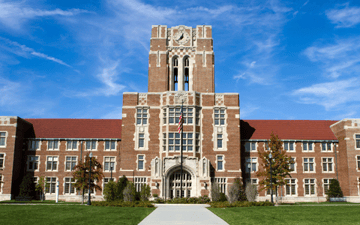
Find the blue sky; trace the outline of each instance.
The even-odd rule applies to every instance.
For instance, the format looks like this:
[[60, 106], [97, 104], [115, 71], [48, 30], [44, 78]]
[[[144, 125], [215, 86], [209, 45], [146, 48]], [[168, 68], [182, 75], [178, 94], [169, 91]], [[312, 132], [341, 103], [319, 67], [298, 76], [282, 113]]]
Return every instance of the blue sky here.
[[148, 55], [151, 25], [167, 25], [168, 27], [180, 25], [193, 26], [206, 24], [213, 26], [213, 32], [215, 59], [215, 92], [240, 92], [240, 118], [245, 119], [324, 119], [337, 120], [345, 118], [360, 118], [360, 1], [354, 1], [251, 1], [136, 1], [111, 0], [105, 1], [41, 1], [8, 1], [0, 0], [0, 115], [17, 116], [25, 118], [121, 118], [122, 92], [147, 92]]

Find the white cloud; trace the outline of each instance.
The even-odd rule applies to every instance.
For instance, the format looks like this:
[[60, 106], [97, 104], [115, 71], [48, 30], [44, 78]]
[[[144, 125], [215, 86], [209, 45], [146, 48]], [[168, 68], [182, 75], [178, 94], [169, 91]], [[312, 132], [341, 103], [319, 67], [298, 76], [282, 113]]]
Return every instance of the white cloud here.
[[51, 10], [35, 9], [27, 5], [25, 1], [8, 1], [0, 0], [0, 22], [6, 26], [11, 29], [15, 29], [16, 30], [22, 28], [22, 24], [28, 20], [38, 17], [61, 16], [73, 16], [77, 14], [87, 12], [86, 10], [78, 9], [63, 10], [59, 9]]
[[360, 7], [349, 7], [349, 3], [345, 3], [333, 9], [329, 10], [326, 11], [326, 14], [329, 20], [334, 24], [336, 24], [336, 28], [345, 28], [352, 27], [360, 23]]
[[311, 86], [298, 89], [293, 92], [293, 96], [299, 97], [299, 102], [306, 104], [315, 104], [319, 105], [324, 106], [326, 110], [329, 110], [343, 104], [347, 103], [351, 103], [360, 101], [360, 88], [359, 90], [360, 84], [360, 80], [357, 78], [352, 78], [350, 79], [323, 83], [315, 84]]
[[51, 56], [49, 56], [43, 53], [37, 52], [33, 49], [26, 46], [2, 37], [0, 37], [0, 40], [3, 41], [3, 45], [1, 45], [1, 41], [0, 43], [0, 49], [1, 47], [12, 53], [22, 57], [29, 58], [31, 54], [32, 55], [38, 57], [55, 62], [68, 67], [72, 68], [72, 67], [61, 60]]

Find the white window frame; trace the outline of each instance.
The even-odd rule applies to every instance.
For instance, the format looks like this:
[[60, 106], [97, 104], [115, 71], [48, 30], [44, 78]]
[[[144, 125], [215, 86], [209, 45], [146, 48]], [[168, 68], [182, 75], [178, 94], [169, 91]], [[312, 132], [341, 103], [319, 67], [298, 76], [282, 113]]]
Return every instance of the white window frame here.
[[[335, 178], [323, 178], [322, 180], [323, 186], [322, 184], [323, 188], [323, 195], [324, 197], [327, 196], [325, 188], [326, 184], [328, 186], [327, 189], [328, 190], [329, 189], [331, 180]], [[326, 179], [328, 183], [325, 183], [325, 181]]]
[[[303, 141], [302, 144], [302, 152], [312, 152], [316, 151], [313, 149], [315, 149], [314, 142], [308, 141]], [[310, 145], [312, 149], [310, 151]], [[305, 151], [305, 147], [306, 145], [306, 149]]]
[[[216, 139], [216, 148], [219, 149], [223, 149], [224, 147], [224, 135], [222, 133], [218, 133]], [[220, 142], [221, 144], [220, 148], [219, 146], [219, 141], [222, 141]]]
[[[213, 111], [214, 125], [214, 126], [218, 127], [219, 126], [224, 126], [226, 125], [226, 121], [227, 117], [226, 118], [227, 113], [226, 112], [226, 108], [220, 107], [215, 107]], [[218, 124], [216, 124], [216, 122], [218, 119]], [[217, 114], [220, 117], [216, 117]], [[223, 109], [223, 113], [221, 112]], [[220, 116], [225, 115], [222, 117]], [[215, 111], [219, 110], [218, 111], [218, 112]]]
[[[47, 151], [59, 151], [61, 142], [58, 140], [48, 140], [47, 143]], [[50, 148], [50, 143], [52, 143], [53, 147]], [[55, 143], [57, 143], [57, 148], [55, 148]]]
[[[85, 151], [97, 151], [98, 147], [98, 141], [96, 140], [88, 140], [86, 141], [85, 142]], [[90, 147], [89, 145], [90, 148], [88, 148], [88, 143], [90, 143]], [[95, 148], [93, 148], [94, 146], [93, 147], [94, 143], [95, 141]]]
[[[111, 164], [113, 164], [113, 174], [116, 170], [116, 156], [103, 156], [103, 161], [104, 169], [103, 167], [104, 172], [111, 172]], [[106, 167], [106, 163], [109, 163], [109, 167], [108, 168], [110, 169], [105, 169]], [[108, 161], [107, 159], [108, 157]]]
[[3, 190], [4, 179], [4, 175], [2, 174], [0, 174], [0, 194], [2, 194]]
[[[46, 188], [45, 189], [45, 194], [50, 195], [54, 194], [55, 196], [56, 192], [56, 184], [58, 180], [58, 177], [52, 176], [47, 176], [46, 175], [45, 180], [49, 186], [48, 185], [48, 189]], [[54, 192], [51, 192], [51, 188], [53, 184], [54, 186]], [[52, 182], [52, 178], [55, 178], [55, 183]], [[47, 179], [50, 178], [51, 180], [50, 184]], [[49, 191], [48, 193], [47, 190]]]
[[[329, 142], [321, 142], [320, 148], [321, 146], [321, 152], [333, 152], [333, 143]], [[326, 149], [324, 150], [323, 151], [323, 146], [326, 145]], [[330, 150], [328, 150], [328, 145], [330, 145]]]
[[[79, 142], [81, 141], [75, 140], [68, 140], [65, 142], [66, 146], [66, 151], [78, 151], [78, 147], [80, 143]], [[75, 141], [76, 143], [76, 147], [75, 149], [73, 145]], [[71, 143], [71, 147], [69, 150], [68, 146], [69, 148], [69, 142]]]
[[[316, 173], [316, 166], [315, 157], [303, 157], [302, 164], [303, 162], [303, 172], [306, 173]], [[308, 167], [308, 171], [305, 171], [305, 165], [305, 159], [308, 159], [308, 162], [306, 162], [307, 163], [309, 164]], [[311, 164], [310, 159], [313, 159], [313, 171], [310, 170], [310, 162]]]
[[[305, 178], [303, 179], [304, 197], [310, 197], [317, 196], [317, 188], [316, 179], [314, 178]], [[307, 184], [311, 185], [309, 187], [309, 194], [306, 194], [306, 188], [305, 188]], [[314, 186], [314, 194], [311, 194], [311, 187], [312, 183]], [[309, 180], [309, 183], [306, 183], [306, 180]], [[314, 180], [313, 184], [312, 182], [311, 184], [311, 180]]]
[[[224, 172], [225, 170], [225, 163], [226, 163], [225, 159], [225, 155], [221, 155], [223, 154], [219, 155], [216, 155], [216, 171], [220, 172]], [[219, 168], [219, 162], [222, 162], [222, 168], [220, 171]], [[221, 161], [220, 159], [219, 161], [218, 157], [222, 157]]]
[[[254, 173], [258, 171], [258, 157], [246, 157], [245, 160], [245, 172], [248, 173]], [[253, 164], [255, 163], [256, 171], [253, 171]], [[250, 164], [250, 170], [249, 168], [248, 164], [249, 166]], [[256, 162], [254, 162], [254, 158], [255, 160]]]
[[5, 168], [5, 163], [6, 153], [2, 152], [0, 152], [0, 161], [2, 161], [2, 167], [0, 164], [0, 169], [4, 170]]
[[[40, 151], [41, 149], [42, 142], [41, 140], [33, 139], [32, 140], [28, 140], [28, 150], [31, 151]], [[38, 148], [36, 148], [36, 142], [39, 142]]]
[[360, 195], [360, 177], [357, 177], [357, 182], [358, 192], [359, 197]]
[[[104, 143], [104, 151], [116, 151], [117, 147], [117, 141], [115, 140], [105, 140]], [[107, 143], [109, 143], [109, 149], [106, 148]], [[112, 143], [114, 143], [114, 149], [112, 149]]]
[[[297, 179], [295, 178], [287, 178], [286, 177], [285, 182], [289, 182], [290, 183], [286, 183], [284, 187], [285, 187], [285, 193], [284, 193], [286, 197], [295, 197], [293, 196], [297, 197], [298, 195], [298, 188]], [[290, 186], [290, 194], [287, 194], [287, 186]], [[292, 186], [295, 186], [295, 194], [292, 193]], [[291, 181], [295, 181], [294, 183]]]
[[[245, 151], [248, 152], [256, 152], [257, 150], [257, 142], [254, 142], [246, 141], [244, 147], [245, 145]], [[248, 148], [247, 146], [248, 143]], [[254, 146], [254, 150], [253, 148]]]
[[134, 177], [134, 184], [136, 192], [140, 192], [142, 188], [143, 185], [147, 184], [147, 177]]
[[[296, 142], [294, 141], [283, 141], [283, 148], [287, 153], [290, 152], [288, 153], [296, 152]], [[290, 144], [293, 144], [293, 150], [290, 150]], [[288, 148], [287, 150], [285, 149]]]
[[356, 164], [356, 168], [357, 172], [360, 172], [360, 155], [356, 155], [355, 158]]
[[[167, 124], [172, 125], [176, 125], [179, 123], [179, 119], [181, 112], [181, 108], [179, 107], [168, 107], [170, 108], [166, 108], [166, 123], [163, 124]], [[196, 112], [196, 107], [183, 107], [183, 124], [186, 125], [194, 125], [196, 122], [196, 116], [195, 118]], [[191, 118], [192, 123], [189, 123], [189, 118]], [[165, 116], [165, 112], [163, 110], [163, 116]], [[171, 122], [170, 123], [170, 118], [173, 121]], [[192, 114], [190, 117], [189, 114]], [[170, 111], [170, 109], [172, 110], [174, 111]], [[188, 110], [191, 109], [191, 111]]]
[[[354, 136], [355, 146], [355, 150], [360, 150], [360, 133], [355, 133]], [[359, 143], [359, 147], [357, 147], [357, 143]]]
[[[137, 171], [146, 171], [146, 165], [145, 167], [146, 163], [146, 155], [144, 154], [138, 154], [137, 156], [136, 163], [137, 167], [136, 168]], [[143, 161], [143, 168], [141, 169], [139, 169], [139, 162], [140, 160]], [[143, 156], [143, 159], [139, 159], [139, 156]]]
[[[322, 173], [335, 173], [334, 168], [334, 157], [321, 157], [321, 163], [322, 169]], [[326, 163], [327, 165], [327, 171], [324, 171], [324, 164]], [[329, 161], [325, 162], [324, 163], [324, 159], [331, 159], [331, 162], [327, 162]], [[332, 164], [331, 167], [331, 171], [329, 171], [329, 165], [327, 164], [331, 163]]]
[[[136, 109], [136, 113], [135, 122], [136, 126], [148, 126], [149, 118], [149, 108], [147, 107], [137, 107]], [[138, 123], [139, 121], [140, 119], [140, 123]], [[146, 112], [143, 111], [146, 110]], [[146, 121], [145, 123], [143, 122]]]
[[[58, 172], [59, 164], [59, 156], [57, 155], [47, 155], [46, 158], [46, 163], [45, 161], [46, 168], [45, 168], [46, 170], [44, 171], [49, 172]], [[56, 159], [58, 160], [51, 160], [52, 163], [51, 164], [52, 169], [50, 171], [48, 168], [48, 162], [51, 162], [47, 160], [50, 158], [48, 157], [53, 157], [52, 159], [54, 159], [54, 157], [57, 157]], [[54, 171], [53, 167], [55, 161], [56, 163], [56, 168]]]
[[[40, 165], [41, 160], [40, 162], [40, 156], [38, 155], [28, 155], [27, 158], [27, 171], [39, 171]], [[29, 169], [29, 165], [31, 161], [32, 162], [34, 166], [34, 162], [37, 162], [37, 169]], [[30, 157], [37, 157], [38, 159], [37, 161], [33, 160], [29, 160], [32, 158]], [[34, 167], [35, 166], [31, 167], [34, 168]]]
[[[72, 165], [74, 161], [73, 159], [75, 156], [75, 166], [77, 165], [78, 157], [73, 155], [67, 155], [65, 156], [64, 165], [65, 171], [70, 172], [75, 171], [72, 169]], [[70, 170], [67, 169], [67, 163], [70, 162]], [[67, 159], [68, 159], [69, 156], [71, 158], [69, 162]]]
[[8, 132], [6, 131], [0, 131], [0, 134], [1, 135], [1, 133], [5, 133], [5, 136], [1, 136], [0, 137], [0, 139], [4, 138], [4, 145], [0, 145], [0, 148], [6, 148], [7, 146], [7, 142]]
[[226, 194], [227, 192], [227, 178], [225, 177], [215, 177], [214, 180], [214, 182], [218, 184], [219, 186], [220, 192]]
[[294, 171], [289, 172], [291, 173], [297, 173], [297, 164], [296, 157], [289, 157], [294, 160]]
[[[76, 182], [74, 178], [72, 177], [64, 177], [63, 180], [63, 194], [66, 195], [77, 195], [77, 192], [75, 187], [74, 186], [75, 182]], [[69, 189], [69, 193], [66, 193], [66, 185], [69, 184], [70, 184]], [[71, 188], [73, 187], [74, 189], [74, 193], [71, 193]], [[66, 179], [69, 179], [69, 182], [66, 181]]]

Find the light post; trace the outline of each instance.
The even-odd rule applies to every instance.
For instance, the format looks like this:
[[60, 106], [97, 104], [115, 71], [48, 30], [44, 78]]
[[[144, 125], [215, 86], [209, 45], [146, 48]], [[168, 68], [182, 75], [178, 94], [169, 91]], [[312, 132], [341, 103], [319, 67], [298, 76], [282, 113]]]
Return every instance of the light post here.
[[111, 180], [110, 178], [111, 182], [113, 180], [112, 177], [112, 172], [113, 168], [112, 164], [110, 168], [111, 172]]
[[91, 186], [91, 166], [92, 152], [91, 152], [89, 156], [90, 157], [89, 164], [90, 162], [89, 167], [90, 165], [89, 170], [89, 182], [88, 197], [88, 201], [87, 205], [91, 205], [91, 192], [90, 194]]
[[273, 205], [273, 196], [272, 181], [272, 155], [270, 151], [269, 155], [270, 165], [270, 183], [271, 197], [271, 202]]

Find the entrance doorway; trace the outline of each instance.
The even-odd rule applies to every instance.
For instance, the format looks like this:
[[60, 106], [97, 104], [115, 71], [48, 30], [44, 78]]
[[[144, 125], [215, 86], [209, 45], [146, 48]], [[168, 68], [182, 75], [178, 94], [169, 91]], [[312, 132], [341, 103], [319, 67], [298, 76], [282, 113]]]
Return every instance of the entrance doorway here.
[[170, 185], [170, 197], [171, 199], [179, 197], [189, 197], [191, 196], [192, 185], [192, 181], [190, 173], [186, 172], [188, 171], [183, 170], [182, 190], [182, 194], [181, 192], [180, 194], [181, 176], [181, 172], [180, 170], [176, 170], [170, 177], [169, 183]]

